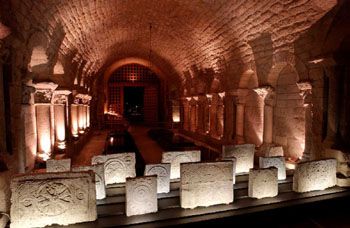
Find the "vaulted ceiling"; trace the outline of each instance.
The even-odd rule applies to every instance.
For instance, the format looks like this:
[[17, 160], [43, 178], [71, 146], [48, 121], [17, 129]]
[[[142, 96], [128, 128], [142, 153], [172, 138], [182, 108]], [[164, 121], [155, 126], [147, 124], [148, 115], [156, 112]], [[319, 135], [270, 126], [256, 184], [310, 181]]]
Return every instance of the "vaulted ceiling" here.
[[[40, 33], [47, 42], [45, 49], [49, 59], [54, 59], [54, 66], [57, 59], [62, 63], [65, 73], [73, 81], [75, 76], [88, 78], [100, 75], [112, 64], [117, 61], [132, 57], [145, 60], [149, 60], [150, 46], [152, 50], [151, 63], [158, 67], [170, 80], [183, 81], [184, 73], [190, 71], [193, 67], [221, 72], [230, 69], [231, 73], [237, 76], [247, 68], [254, 68], [254, 58], [251, 46], [251, 42], [263, 34], [269, 34], [271, 38], [273, 51], [288, 50], [292, 49], [291, 45], [296, 38], [320, 18], [336, 4], [337, 0], [9, 0], [5, 0], [2, 12], [4, 23], [12, 29], [12, 33], [28, 44], [35, 33]], [[256, 49], [259, 53], [259, 45], [264, 46], [258, 42]], [[152, 26], [151, 32], [149, 26], [151, 22]], [[7, 15], [5, 11], [13, 13]]]

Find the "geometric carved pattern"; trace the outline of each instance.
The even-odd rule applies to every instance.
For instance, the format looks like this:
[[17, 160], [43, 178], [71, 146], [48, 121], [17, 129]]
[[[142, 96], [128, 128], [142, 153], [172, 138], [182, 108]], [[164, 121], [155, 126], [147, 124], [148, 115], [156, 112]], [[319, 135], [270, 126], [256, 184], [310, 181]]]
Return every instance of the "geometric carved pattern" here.
[[67, 173], [40, 173], [16, 176], [12, 179], [11, 184], [12, 197], [11, 198], [11, 227], [41, 227], [53, 224], [67, 225], [80, 222], [93, 221], [97, 218], [96, 207], [94, 176], [93, 172]]
[[222, 149], [222, 156], [223, 158], [228, 157], [234, 157], [237, 159], [236, 162], [236, 174], [247, 173], [248, 173], [250, 169], [254, 167], [254, 161], [255, 145], [253, 144], [243, 144], [241, 145], [224, 145]]
[[157, 193], [168, 193], [170, 190], [170, 167], [171, 167], [170, 163], [162, 163], [160, 164], [146, 164], [145, 169], [144, 175], [146, 176], [153, 175], [157, 175]]
[[102, 164], [96, 164], [98, 165], [73, 167], [72, 170], [74, 172], [91, 171], [89, 170], [94, 171], [95, 175], [96, 197], [96, 199], [102, 199], [106, 198], [105, 182], [104, 171], [104, 165]]
[[307, 192], [317, 190], [323, 190], [327, 188], [335, 186], [337, 182], [336, 175], [337, 162], [336, 159], [325, 159], [323, 160], [319, 160], [307, 162], [298, 163], [295, 170], [293, 178], [293, 191], [298, 192]]
[[280, 156], [276, 156], [278, 157], [259, 157], [259, 167], [261, 168], [276, 167], [278, 170], [278, 180], [282, 180], [286, 179], [286, 171], [285, 162], [285, 158]]
[[273, 197], [277, 195], [278, 193], [278, 182], [277, 175], [278, 171], [277, 168], [273, 167], [268, 167], [270, 168], [258, 169], [250, 169], [249, 173], [248, 190], [248, 196], [254, 198], [259, 198], [257, 199], [268, 197]]
[[99, 164], [104, 163], [105, 184], [125, 183], [127, 177], [135, 177], [136, 175], [135, 166], [136, 162], [135, 157], [135, 153], [130, 152], [130, 153], [111, 154], [107, 155], [98, 155], [93, 157], [92, 160], [92, 164]]
[[193, 151], [179, 151], [163, 152], [162, 155], [162, 163], [171, 163], [171, 167], [170, 176], [171, 179], [176, 179], [180, 178], [180, 165], [181, 163], [198, 162], [201, 160], [201, 154], [200, 150], [195, 150]]
[[126, 215], [128, 216], [145, 214], [150, 213], [157, 212], [158, 208], [157, 201], [157, 175], [149, 176], [131, 178], [126, 178]]
[[58, 160], [52, 159], [48, 159], [46, 162], [46, 172], [69, 172], [71, 169], [71, 160], [70, 158], [68, 159], [62, 159]]
[[185, 163], [181, 164], [180, 196], [181, 208], [193, 208], [203, 206], [207, 207], [208, 206], [220, 204], [228, 204], [233, 202], [233, 194], [234, 196], [233, 187], [233, 161], [219, 161], [221, 162]]

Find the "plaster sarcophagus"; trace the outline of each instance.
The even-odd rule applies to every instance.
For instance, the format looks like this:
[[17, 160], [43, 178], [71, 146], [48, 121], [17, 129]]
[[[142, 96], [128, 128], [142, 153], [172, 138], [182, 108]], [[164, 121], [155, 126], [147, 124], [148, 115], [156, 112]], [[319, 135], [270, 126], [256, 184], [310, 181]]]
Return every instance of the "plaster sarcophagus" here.
[[157, 175], [149, 176], [131, 178], [126, 178], [126, 215], [129, 216], [145, 214], [150, 213], [157, 212], [158, 208], [157, 201]]
[[233, 161], [221, 161], [220, 162], [186, 163], [181, 164], [180, 196], [181, 206], [183, 208], [193, 208], [203, 206], [208, 206], [220, 204], [228, 204], [233, 202]]
[[324, 160], [319, 160], [306, 162], [298, 163], [294, 172], [293, 181], [293, 191], [298, 192], [307, 192], [317, 190], [323, 190], [327, 188], [335, 186], [337, 184], [336, 173], [337, 163], [336, 159], [326, 159]]
[[93, 171], [95, 174], [95, 179], [96, 195], [96, 199], [102, 199], [106, 198], [105, 182], [104, 171], [104, 165], [102, 164], [96, 164], [98, 165], [86, 166], [73, 167], [72, 170], [72, 171], [76, 172], [87, 171]]
[[147, 176], [153, 175], [157, 175], [157, 193], [168, 193], [170, 190], [170, 167], [171, 167], [170, 163], [162, 163], [160, 164], [146, 164], [145, 169], [144, 175]]
[[65, 225], [96, 220], [97, 216], [96, 207], [95, 178], [94, 172], [88, 172], [44, 173], [39, 173], [15, 176], [11, 182], [11, 189], [12, 193], [11, 200], [11, 228], [36, 227], [41, 227], [53, 224]]
[[222, 158], [229, 157], [234, 157], [237, 159], [236, 162], [236, 174], [246, 173], [250, 171], [248, 170], [254, 167], [254, 161], [255, 145], [253, 144], [243, 144], [241, 145], [229, 145], [223, 146], [222, 151]]
[[179, 151], [163, 152], [162, 155], [162, 163], [170, 163], [171, 165], [170, 178], [172, 179], [176, 179], [180, 178], [180, 164], [182, 163], [195, 162], [199, 162], [201, 159], [201, 155], [199, 150], [196, 150], [192, 151]]
[[93, 157], [92, 160], [92, 164], [104, 164], [105, 181], [106, 185], [110, 184], [121, 183], [125, 183], [127, 177], [135, 177], [136, 175], [135, 164], [136, 164], [135, 153], [120, 153], [120, 154], [98, 155]]
[[46, 162], [46, 172], [69, 172], [71, 169], [71, 160], [70, 158], [68, 159], [62, 159], [58, 160], [52, 159], [48, 159]]

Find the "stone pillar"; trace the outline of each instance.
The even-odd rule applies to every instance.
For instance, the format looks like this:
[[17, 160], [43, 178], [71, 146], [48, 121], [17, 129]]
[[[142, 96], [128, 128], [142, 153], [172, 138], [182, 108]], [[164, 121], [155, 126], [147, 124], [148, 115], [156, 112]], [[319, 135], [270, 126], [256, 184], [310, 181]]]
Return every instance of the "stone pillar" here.
[[225, 92], [223, 92], [218, 94], [217, 112], [217, 131], [217, 137], [220, 139], [222, 139], [224, 135], [224, 114], [225, 106], [224, 104]]
[[308, 161], [316, 159], [313, 153], [312, 148], [313, 137], [312, 130], [313, 113], [312, 112], [312, 86], [311, 82], [307, 81], [302, 81], [304, 82], [298, 82], [297, 85], [300, 91], [300, 95], [301, 95], [304, 101], [305, 113], [305, 146], [302, 158], [303, 161]]
[[210, 133], [211, 129], [211, 110], [212, 96], [211, 94], [207, 94], [206, 97], [207, 99], [205, 111], [205, 133], [208, 134]]
[[71, 133], [74, 138], [78, 138], [79, 133], [78, 120], [78, 105], [77, 103], [73, 103], [72, 105], [71, 103], [70, 109], [71, 123], [70, 125], [71, 129]]
[[253, 90], [263, 99], [264, 99], [264, 119], [263, 140], [263, 144], [268, 145], [272, 144], [273, 140], [273, 126], [274, 108], [276, 100], [275, 92], [273, 88], [274, 87], [268, 86], [258, 88]]
[[21, 124], [23, 131], [22, 135], [23, 139], [22, 144], [24, 148], [24, 152], [23, 157], [18, 159], [24, 159], [20, 164], [21, 167], [20, 172], [24, 172], [26, 169], [31, 170], [34, 168], [37, 152], [37, 136], [36, 119], [34, 102], [34, 98], [35, 88], [31, 85], [22, 85], [22, 94], [21, 117]]
[[210, 110], [210, 130], [209, 135], [214, 138], [217, 138], [217, 109], [218, 99], [219, 99], [217, 94], [213, 94], [211, 101]]
[[59, 149], [60, 150], [64, 150], [66, 147], [66, 125], [67, 127], [66, 120], [66, 105], [68, 101], [68, 97], [67, 97], [71, 92], [67, 90], [55, 90], [54, 93], [53, 101], [54, 107], [54, 119], [55, 139], [55, 147]]
[[191, 101], [190, 102], [190, 128], [192, 132], [196, 132], [197, 128], [198, 112], [198, 97], [192, 97]]
[[91, 124], [90, 111], [90, 105], [92, 97], [88, 95], [87, 94], [85, 98], [86, 100], [86, 128], [90, 128]]
[[50, 83], [38, 83], [33, 85], [36, 89], [34, 98], [35, 102], [36, 121], [37, 135], [38, 144], [37, 151], [37, 162], [41, 163], [45, 161], [51, 157], [53, 148], [52, 137], [52, 130], [53, 132], [52, 126], [53, 126], [51, 117], [52, 113], [51, 111], [53, 91], [57, 88], [57, 84], [49, 82]]
[[181, 120], [180, 113], [180, 109], [179, 102], [177, 100], [173, 100], [172, 103], [172, 122], [177, 123], [179, 123]]
[[235, 119], [236, 119], [235, 115], [236, 115], [234, 102], [234, 98], [231, 93], [226, 93], [224, 100], [225, 109], [224, 111], [225, 115], [224, 124], [224, 133], [225, 143], [228, 144], [232, 144], [233, 142], [234, 131], [236, 127], [236, 123]]
[[183, 103], [184, 111], [183, 116], [184, 114], [184, 127], [183, 125], [184, 130], [185, 130], [189, 131], [190, 129], [190, 107], [189, 102], [191, 98], [189, 97], [185, 97], [187, 98], [183, 99]]
[[234, 97], [234, 102], [236, 111], [235, 120], [235, 127], [236, 125], [235, 132], [235, 138], [234, 140], [236, 144], [244, 144], [245, 142], [244, 132], [245, 116], [245, 107], [246, 97], [248, 93], [248, 89], [237, 89], [232, 93]]

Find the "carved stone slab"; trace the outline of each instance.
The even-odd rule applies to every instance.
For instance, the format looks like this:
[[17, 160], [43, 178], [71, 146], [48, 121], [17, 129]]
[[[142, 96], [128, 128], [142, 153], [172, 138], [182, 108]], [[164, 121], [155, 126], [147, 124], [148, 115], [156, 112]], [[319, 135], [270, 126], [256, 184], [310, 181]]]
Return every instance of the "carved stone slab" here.
[[121, 153], [119, 154], [100, 155], [92, 157], [92, 164], [99, 164], [103, 163], [104, 165], [105, 181], [106, 185], [110, 184], [119, 183], [123, 183], [125, 182], [127, 177], [134, 177], [136, 176], [135, 165], [136, 164], [135, 153]]
[[218, 162], [194, 163], [182, 163], [181, 166], [180, 195], [181, 208], [193, 208], [201, 206], [208, 206], [220, 204], [228, 204], [233, 202], [233, 194], [234, 196], [233, 187], [233, 161], [222, 161]]
[[52, 159], [48, 159], [46, 162], [46, 172], [69, 172], [71, 169], [71, 160], [70, 158], [68, 159], [62, 159], [58, 160]]
[[98, 165], [86, 166], [73, 167], [72, 170], [72, 171], [76, 172], [87, 171], [94, 171], [95, 175], [95, 179], [96, 195], [96, 199], [102, 199], [106, 198], [105, 182], [104, 171], [104, 165], [102, 164], [96, 164]]
[[323, 160], [319, 160], [306, 162], [298, 163], [294, 172], [293, 181], [293, 191], [298, 192], [307, 192], [317, 190], [323, 190], [329, 187], [335, 186], [337, 182], [336, 179], [336, 170], [337, 164], [336, 159], [327, 159]]
[[42, 227], [53, 224], [65, 225], [96, 220], [97, 216], [96, 207], [96, 198], [94, 178], [94, 174], [91, 172], [44, 173], [39, 173], [16, 176], [12, 179], [11, 184], [12, 197], [11, 198], [11, 228], [36, 227]]
[[232, 161], [233, 163], [233, 182], [235, 185], [236, 181], [235, 183], [236, 177], [236, 167], [237, 159], [234, 157], [226, 157], [221, 160]]
[[133, 178], [126, 178], [126, 215], [129, 216], [145, 214], [150, 213], [157, 212], [158, 208], [157, 201], [157, 175], [152, 175], [154, 176], [149, 176]]
[[276, 156], [278, 157], [259, 157], [259, 167], [261, 168], [276, 167], [278, 170], [278, 180], [282, 180], [286, 179], [286, 173], [285, 158], [280, 156]]
[[162, 163], [171, 163], [171, 167], [170, 178], [172, 179], [176, 179], [180, 178], [180, 164], [182, 163], [195, 162], [199, 162], [201, 159], [201, 154], [200, 150], [196, 150], [192, 151], [181, 151], [163, 152], [162, 155]]
[[223, 149], [222, 154], [223, 158], [228, 157], [234, 157], [237, 159], [236, 168], [236, 174], [246, 173], [250, 171], [248, 170], [254, 167], [254, 161], [255, 145], [253, 144], [243, 144], [241, 145], [229, 145], [223, 146], [222, 151]]
[[168, 193], [170, 190], [170, 174], [171, 164], [169, 163], [162, 163], [160, 164], [146, 164], [145, 169], [144, 175], [147, 176], [153, 175], [157, 175], [157, 193]]
[[268, 197], [273, 197], [277, 195], [278, 195], [278, 180], [277, 178], [278, 172], [277, 168], [273, 167], [269, 167], [271, 168], [257, 169], [250, 169], [249, 173], [248, 190], [248, 196], [254, 198], [259, 198], [257, 199]]

